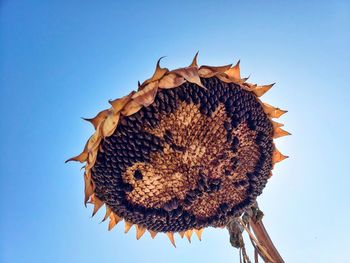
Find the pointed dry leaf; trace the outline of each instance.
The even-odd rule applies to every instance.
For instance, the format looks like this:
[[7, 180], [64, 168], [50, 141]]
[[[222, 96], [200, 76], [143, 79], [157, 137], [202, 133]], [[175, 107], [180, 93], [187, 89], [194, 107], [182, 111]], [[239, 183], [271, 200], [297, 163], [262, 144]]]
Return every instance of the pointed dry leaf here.
[[276, 108], [266, 103], [263, 103], [263, 107], [265, 112], [272, 118], [278, 118], [287, 112], [287, 111], [279, 109], [280, 108]]
[[114, 213], [112, 212], [110, 215], [110, 220], [108, 228], [108, 232], [109, 231], [112, 229], [113, 229], [114, 226], [118, 224], [118, 222], [122, 221], [122, 218], [121, 218]]
[[158, 60], [155, 71], [152, 77], [143, 82], [143, 83], [140, 88], [141, 91], [145, 86], [147, 84], [154, 81], [159, 80], [169, 71], [167, 68], [161, 68], [160, 65], [160, 60], [164, 57], [162, 57]]
[[261, 97], [263, 95], [269, 90], [270, 90], [275, 83], [272, 83], [272, 84], [260, 86], [256, 86], [252, 91], [257, 97]]
[[123, 232], [127, 233], [128, 233], [128, 232], [133, 225], [132, 223], [125, 221], [125, 231]]
[[98, 126], [107, 116], [109, 111], [108, 109], [106, 110], [104, 110], [100, 112], [93, 118], [82, 118], [85, 120], [89, 122], [93, 125], [96, 130]]
[[188, 229], [185, 233], [185, 235], [189, 242], [191, 242], [191, 238], [193, 230], [191, 228], [189, 231]]
[[86, 207], [86, 204], [90, 197], [93, 193], [93, 185], [91, 181], [90, 171], [89, 170], [85, 172], [84, 176], [85, 192], [84, 190], [85, 194], [84, 203]]
[[228, 64], [230, 65], [218, 66], [219, 67], [212, 66], [208, 66], [204, 65], [199, 68], [198, 73], [200, 77], [209, 78], [214, 76], [220, 73], [224, 73], [225, 72], [231, 68], [232, 64]]
[[225, 72], [229, 77], [234, 79], [239, 80], [241, 79], [240, 72], [240, 59], [235, 66], [225, 71]]
[[82, 163], [86, 161], [88, 157], [88, 153], [84, 151], [82, 153], [77, 156], [71, 158], [65, 161], [65, 163], [72, 161], [80, 161], [78, 162]]
[[186, 81], [183, 76], [179, 76], [176, 74], [170, 73], [166, 75], [159, 81], [159, 88], [164, 89], [168, 89], [180, 86], [181, 85]]
[[198, 55], [199, 51], [198, 50], [194, 57], [192, 63], [188, 66], [191, 67], [198, 67], [197, 60]]
[[275, 164], [282, 161], [287, 158], [289, 157], [282, 154], [280, 153], [282, 152], [278, 152], [280, 151], [276, 148], [274, 152], [273, 153], [272, 160], [273, 164]]
[[278, 127], [274, 129], [274, 133], [273, 138], [279, 138], [285, 136], [291, 135], [290, 133], [286, 131], [279, 127]]
[[171, 71], [170, 73], [173, 73], [178, 75], [186, 79], [188, 82], [193, 83], [201, 87], [206, 89], [202, 84], [200, 78], [198, 74], [198, 69], [195, 67], [189, 67], [185, 68], [182, 68]]
[[150, 230], [147, 231], [150, 233], [152, 239], [154, 239], [157, 234], [157, 232]]
[[201, 237], [204, 230], [204, 228], [200, 229], [195, 229], [195, 232], [199, 240], [201, 241]]
[[135, 101], [133, 100], [132, 100], [128, 102], [122, 110], [121, 113], [126, 116], [129, 116], [135, 113], [141, 109], [142, 107], [142, 105], [141, 105]]
[[135, 93], [135, 91], [132, 91], [127, 95], [121, 98], [116, 99], [112, 101], [109, 101], [109, 102], [112, 106], [112, 107], [116, 113], [117, 112], [121, 111], [124, 107], [131, 99], [131, 98]]
[[280, 127], [283, 127], [284, 125], [284, 124], [273, 121], [271, 121], [274, 129], [276, 129]]
[[94, 197], [93, 201], [94, 207], [92, 215], [92, 217], [94, 216], [104, 203], [104, 202], [99, 199], [99, 198], [94, 195]]
[[103, 137], [107, 137], [113, 134], [116, 128], [119, 121], [120, 115], [120, 113], [119, 112], [115, 113], [116, 112], [110, 112], [110, 113], [107, 118], [106, 118], [102, 124], [102, 135]]
[[153, 81], [145, 86], [143, 89], [135, 93], [132, 97], [133, 100], [139, 104], [144, 106], [146, 107], [153, 103], [155, 97], [157, 92], [158, 88], [159, 81]]
[[147, 229], [138, 225], [136, 225], [136, 239], [139, 240], [145, 232], [146, 230]]
[[101, 222], [104, 222], [109, 216], [110, 218], [111, 210], [109, 207], [109, 206], [106, 205], [106, 212], [104, 217]]
[[171, 232], [166, 232], [166, 234], [173, 245], [175, 248], [176, 246], [173, 233]]

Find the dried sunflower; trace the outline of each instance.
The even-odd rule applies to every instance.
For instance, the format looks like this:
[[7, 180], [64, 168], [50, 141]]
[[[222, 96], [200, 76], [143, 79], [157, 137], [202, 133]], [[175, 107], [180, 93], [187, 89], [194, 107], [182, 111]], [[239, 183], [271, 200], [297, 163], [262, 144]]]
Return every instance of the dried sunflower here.
[[262, 102], [259, 98], [271, 88], [273, 84], [260, 86], [248, 83], [246, 78], [241, 78], [239, 64], [215, 67], [211, 66], [197, 66], [197, 53], [190, 66], [170, 71], [161, 67], [158, 61], [154, 75], [139, 85], [137, 92], [133, 91], [128, 95], [110, 102], [111, 108], [102, 111], [93, 118], [88, 120], [95, 127], [95, 132], [87, 142], [82, 153], [68, 160], [86, 162], [84, 175], [85, 185], [85, 205], [88, 201], [94, 205], [93, 216], [104, 203], [106, 207], [105, 221], [109, 217], [109, 231], [120, 221], [125, 220], [125, 233], [135, 224], [138, 239], [148, 230], [153, 238], [159, 232], [166, 233], [175, 246], [174, 232], [191, 239], [192, 232], [196, 233], [200, 240], [203, 229], [209, 226], [216, 227], [226, 227], [232, 218], [238, 217], [255, 203], [256, 198], [262, 191], [271, 175], [274, 164], [286, 158], [275, 147], [273, 139], [290, 134], [281, 128], [282, 124], [271, 120], [280, 117], [285, 111]]

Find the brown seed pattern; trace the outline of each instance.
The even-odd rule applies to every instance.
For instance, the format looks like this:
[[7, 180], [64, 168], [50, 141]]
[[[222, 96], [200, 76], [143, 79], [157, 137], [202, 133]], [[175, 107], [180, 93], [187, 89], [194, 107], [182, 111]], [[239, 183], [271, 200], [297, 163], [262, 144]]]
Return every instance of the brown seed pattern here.
[[224, 226], [230, 217], [240, 214], [244, 208], [252, 203], [264, 187], [272, 167], [272, 125], [255, 96], [237, 85], [224, 83], [214, 77], [201, 80], [206, 89], [187, 82], [174, 89], [158, 91], [154, 103], [127, 117], [122, 116], [119, 124], [113, 135], [104, 139], [95, 164], [92, 170], [92, 178], [96, 185], [95, 194], [111, 208], [113, 212], [131, 222], [157, 232], [180, 231], [208, 226]]

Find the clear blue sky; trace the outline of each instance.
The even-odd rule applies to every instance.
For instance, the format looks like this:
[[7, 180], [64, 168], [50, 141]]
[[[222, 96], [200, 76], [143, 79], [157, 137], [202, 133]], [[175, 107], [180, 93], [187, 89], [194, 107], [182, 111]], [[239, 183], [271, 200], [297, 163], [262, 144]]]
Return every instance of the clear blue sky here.
[[91, 207], [85, 208], [83, 204], [83, 177], [78, 164], [64, 164], [64, 160], [80, 152], [93, 129], [79, 117], [92, 117], [99, 111], [109, 106], [107, 101], [124, 95], [137, 87], [137, 80], [142, 81], [152, 75], [157, 58], [165, 55], [162, 65], [172, 68], [188, 65], [196, 51], [200, 50], [199, 63], [217, 65], [233, 63], [240, 59], [243, 75], [251, 75], [251, 81], [264, 84], [277, 82], [271, 92], [263, 97], [264, 101], [290, 111], [280, 119], [294, 136], [277, 139], [282, 152], [290, 156], [288, 160], [277, 165], [273, 176], [259, 199], [260, 205], [265, 214], [265, 223], [274, 241], [287, 262], [344, 262], [349, 259], [350, 233], [350, 175], [349, 171], [350, 99], [350, 1], [254, 1], [134, 1], [17, 1], [3, 0], [0, 4], [0, 104], [1, 117], [0, 142], [0, 262], [192, 262], [238, 262], [237, 251], [230, 247], [226, 230], [210, 229], [204, 232], [202, 243], [195, 239], [191, 244], [176, 236], [177, 248], [173, 248], [164, 235], [151, 240], [147, 233], [140, 241], [136, 241], [134, 228], [126, 236], [121, 225], [108, 233], [106, 223], [99, 224], [105, 211], [100, 212], [91, 220]]

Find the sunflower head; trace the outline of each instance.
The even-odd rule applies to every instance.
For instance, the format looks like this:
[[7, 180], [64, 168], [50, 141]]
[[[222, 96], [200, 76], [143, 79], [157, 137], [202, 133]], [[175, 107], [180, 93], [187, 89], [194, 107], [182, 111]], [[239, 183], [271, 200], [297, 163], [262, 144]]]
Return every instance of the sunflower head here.
[[273, 139], [290, 134], [281, 128], [282, 124], [272, 121], [287, 112], [262, 102], [259, 98], [273, 86], [273, 84], [260, 86], [250, 83], [240, 76], [239, 64], [216, 67], [197, 65], [197, 54], [190, 66], [170, 71], [165, 68], [161, 68], [158, 61], [154, 75], [139, 85], [137, 92], [133, 91], [126, 96], [110, 102], [112, 108], [102, 111], [89, 121], [94, 125], [95, 132], [88, 141], [83, 152], [70, 160], [86, 162], [84, 177], [85, 181], [85, 201], [94, 204], [93, 216], [102, 205], [106, 204], [106, 214], [104, 220], [109, 218], [109, 231], [120, 221], [125, 219], [125, 233], [135, 224], [138, 240], [147, 229], [153, 237], [159, 232], [165, 232], [175, 246], [173, 233], [177, 233], [190, 239], [194, 230], [200, 239], [204, 227], [225, 227], [232, 217], [240, 216], [246, 208], [250, 207], [261, 193], [271, 175], [274, 164], [286, 158], [275, 147]]

